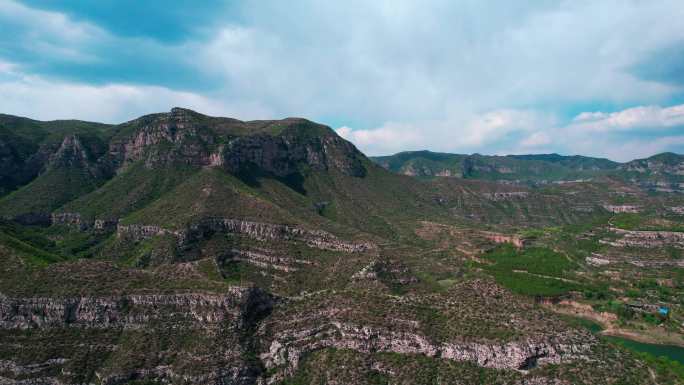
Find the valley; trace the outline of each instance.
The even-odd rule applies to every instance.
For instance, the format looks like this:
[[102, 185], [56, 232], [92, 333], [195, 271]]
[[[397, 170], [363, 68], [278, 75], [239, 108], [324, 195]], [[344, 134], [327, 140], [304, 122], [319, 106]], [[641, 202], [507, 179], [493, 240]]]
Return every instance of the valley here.
[[[684, 379], [680, 348], [684, 346], [684, 156], [668, 153], [624, 163], [580, 156], [542, 155], [491, 156], [414, 152], [370, 159], [328, 127], [300, 118], [266, 121], [248, 121], [208, 116], [188, 109], [178, 108], [113, 125], [75, 121], [41, 121], [0, 114], [0, 384], [302, 384], [325, 383], [386, 384], [680, 384]], [[665, 359], [658, 349], [638, 349], [613, 337], [672, 347]]]

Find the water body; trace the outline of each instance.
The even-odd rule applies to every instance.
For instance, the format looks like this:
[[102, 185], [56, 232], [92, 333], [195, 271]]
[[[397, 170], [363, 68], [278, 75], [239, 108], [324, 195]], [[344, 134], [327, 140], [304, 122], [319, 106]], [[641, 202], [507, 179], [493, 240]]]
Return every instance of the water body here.
[[632, 350], [648, 353], [658, 357], [663, 356], [671, 360], [684, 364], [684, 347], [669, 345], [651, 344], [639, 342], [620, 337], [608, 336], [604, 336], [608, 340], [620, 344]]
[[[658, 357], [662, 356], [674, 361], [684, 364], [684, 347], [670, 345], [652, 344], [639, 342], [621, 337], [600, 335], [600, 337], [612, 342], [619, 344], [631, 350], [639, 352], [648, 353], [654, 356]], [[577, 326], [586, 328], [595, 334], [599, 334], [603, 329], [601, 325], [590, 320], [572, 317], [567, 317], [566, 320]]]

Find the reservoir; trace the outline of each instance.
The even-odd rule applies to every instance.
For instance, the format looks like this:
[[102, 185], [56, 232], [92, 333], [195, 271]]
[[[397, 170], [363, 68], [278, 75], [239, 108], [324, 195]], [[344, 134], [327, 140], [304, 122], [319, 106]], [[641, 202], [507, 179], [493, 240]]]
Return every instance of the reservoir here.
[[635, 351], [648, 353], [658, 357], [663, 356], [671, 360], [684, 364], [684, 347], [669, 345], [652, 344], [639, 342], [619, 337], [609, 336], [604, 336], [608, 340], [620, 344], [630, 349]]

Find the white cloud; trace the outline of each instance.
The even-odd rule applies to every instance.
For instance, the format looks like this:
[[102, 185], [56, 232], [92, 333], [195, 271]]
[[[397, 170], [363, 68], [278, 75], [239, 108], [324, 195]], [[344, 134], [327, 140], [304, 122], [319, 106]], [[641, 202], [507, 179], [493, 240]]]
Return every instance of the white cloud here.
[[[41, 118], [74, 117], [112, 122], [181, 104], [207, 113], [252, 119], [299, 116], [343, 126], [338, 132], [372, 155], [421, 148], [445, 151], [496, 153], [508, 149], [524, 151], [610, 151], [591, 144], [632, 141], [607, 134], [661, 127], [661, 137], [681, 122], [681, 111], [674, 108], [642, 107], [616, 112], [584, 113], [568, 124], [559, 123], [553, 112], [578, 103], [652, 106], [664, 104], [683, 89], [679, 85], [644, 80], [633, 74], [632, 69], [662, 49], [684, 41], [684, 30], [680, 26], [684, 13], [682, 1], [664, 0], [645, 2], [604, 1], [516, 2], [487, 3], [472, 0], [415, 2], [398, 0], [378, 1], [321, 2], [309, 0], [289, 2], [243, 2], [233, 8], [240, 18], [226, 17], [223, 23], [209, 23], [202, 40], [187, 40], [168, 44], [137, 38], [117, 37], [93, 24], [74, 20], [62, 14], [34, 9], [11, 0], [0, 0], [0, 25], [20, 26], [19, 48], [67, 61], [111, 64], [120, 79], [154, 77], [156, 65], [196, 72], [197, 78], [213, 80], [209, 87], [189, 85], [182, 91], [174, 90], [168, 77], [160, 76], [156, 87], [128, 84], [90, 85], [28, 74], [30, 63], [5, 57], [27, 67], [0, 62], [0, 111]], [[142, 77], [125, 77], [134, 72], [139, 57]], [[134, 64], [117, 62], [121, 55]], [[586, 132], [599, 133], [587, 139]]]
[[540, 148], [544, 146], [548, 145], [552, 143], [552, 138], [545, 132], [535, 132], [530, 135], [520, 142], [520, 145], [524, 148]]
[[561, 106], [589, 100], [625, 104], [662, 104], [681, 89], [673, 85], [646, 81], [632, 74], [629, 69], [657, 50], [684, 39], [684, 30], [677, 26], [684, 13], [681, 3], [670, 1], [624, 3], [618, 0], [601, 2], [567, 2], [526, 5], [518, 2], [493, 5], [467, 1], [457, 3], [437, 1], [428, 4], [397, 1], [366, 3], [320, 3], [307, 1], [269, 4], [251, 3], [241, 6], [246, 22], [242, 25], [227, 25], [207, 42], [196, 45], [198, 71], [225, 80], [222, 97], [260, 101], [276, 114], [304, 116], [312, 118], [335, 116], [362, 123], [338, 130], [341, 134], [372, 155], [421, 148], [445, 151], [477, 151], [489, 153], [509, 148], [531, 149], [569, 148], [572, 136], [558, 129], [558, 119], [536, 106]]
[[512, 152], [519, 153], [534, 151], [539, 152], [548, 152], [555, 151], [567, 154], [577, 154], [604, 157], [620, 161], [646, 157], [665, 151], [682, 151], [684, 147], [684, 105], [676, 105], [668, 107], [650, 106], [641, 106], [608, 113], [599, 111], [593, 112], [582, 112], [566, 125], [549, 126], [533, 133], [519, 142]]
[[91, 24], [82, 22], [75, 22], [62, 13], [47, 11], [29, 7], [12, 0], [2, 0], [0, 3], [0, 20], [6, 23], [26, 26], [27, 30], [31, 30], [34, 36], [42, 38], [49, 37], [62, 40], [76, 42], [96, 38], [104, 32], [101, 29]]
[[94, 44], [110, 37], [107, 32], [96, 26], [88, 23], [74, 21], [62, 13], [47, 11], [29, 7], [12, 0], [1, 0], [0, 5], [0, 24], [17, 35], [12, 36], [13, 41], [22, 41], [24, 44], [22, 48], [42, 57], [50, 57], [62, 60], [68, 60], [84, 62], [96, 60], [96, 57], [80, 49], [85, 45]]
[[528, 110], [518, 110], [507, 109], [490, 111], [480, 115], [472, 115], [465, 119], [459, 114], [448, 117], [444, 120], [420, 121], [408, 123], [388, 122], [377, 128], [371, 129], [354, 129], [345, 126], [338, 129], [338, 134], [354, 143], [363, 151], [373, 155], [383, 155], [408, 149], [413, 150], [429, 148], [434, 150], [463, 152], [472, 151], [505, 139], [510, 135], [518, 135], [553, 126], [555, 120], [552, 116]]
[[661, 103], [680, 89], [674, 86], [641, 80], [628, 70], [659, 48], [684, 39], [684, 30], [677, 26], [684, 15], [682, 3], [668, 1], [627, 3], [615, 0], [600, 2], [564, 2], [548, 4], [514, 2], [492, 5], [472, 1], [416, 3], [399, 1], [364, 3], [299, 2], [242, 4], [241, 12], [246, 16], [244, 25], [226, 25], [210, 41], [195, 45], [197, 69], [226, 81], [225, 93], [231, 97], [256, 98], [283, 115], [345, 116], [377, 126], [387, 122], [446, 121], [454, 108], [465, 117], [484, 111], [527, 108], [541, 102], [549, 105], [598, 100], [622, 103]]
[[208, 114], [249, 119], [271, 116], [269, 112], [262, 107], [257, 105], [236, 103], [230, 104], [194, 93], [172, 90], [164, 87], [121, 84], [112, 84], [100, 86], [59, 81], [23, 74], [17, 70], [17, 66], [0, 62], [0, 95], [3, 95], [0, 107], [1, 112], [42, 120], [65, 119], [77, 119], [113, 123], [118, 123], [149, 113], [167, 111], [176, 106], [186, 107]]
[[576, 130], [597, 132], [655, 129], [661, 129], [670, 128], [676, 126], [684, 125], [684, 104], [664, 108], [657, 106], [640, 106], [610, 113], [598, 112], [583, 112], [574, 118], [571, 127]]
[[394, 123], [391, 122], [379, 128], [370, 130], [364, 129], [354, 130], [346, 126], [340, 127], [336, 131], [340, 136], [352, 142], [363, 151], [370, 155], [378, 155], [396, 151], [399, 149], [415, 149], [419, 148], [427, 143], [425, 139], [415, 127], [410, 125]]
[[629, 161], [635, 159], [650, 157], [652, 155], [684, 147], [684, 135], [675, 135], [673, 136], [666, 136], [657, 138], [631, 139], [614, 140], [614, 138], [606, 137], [597, 137], [592, 140], [584, 140], [580, 139], [570, 144], [570, 148], [574, 150], [573, 153], [577, 153], [585, 155], [605, 157], [617, 161]]

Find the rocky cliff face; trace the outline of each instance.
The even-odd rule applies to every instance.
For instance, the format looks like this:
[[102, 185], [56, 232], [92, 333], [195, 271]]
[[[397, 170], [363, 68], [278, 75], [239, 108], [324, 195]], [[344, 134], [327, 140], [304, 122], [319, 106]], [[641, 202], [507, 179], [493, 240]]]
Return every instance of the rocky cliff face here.
[[615, 228], [611, 228], [611, 231], [621, 237], [614, 241], [606, 240], [601, 240], [600, 243], [609, 244], [618, 247], [636, 247], [653, 248], [669, 246], [680, 248], [684, 248], [684, 233], [680, 232], [660, 231], [638, 231], [626, 230]]
[[287, 225], [264, 223], [225, 218], [208, 218], [181, 230], [170, 230], [158, 226], [142, 225], [117, 225], [117, 236], [137, 241], [160, 235], [171, 235], [177, 239], [178, 244], [182, 246], [198, 240], [207, 238], [215, 233], [226, 233], [243, 235], [258, 240], [275, 240], [301, 242], [311, 247], [328, 250], [350, 252], [362, 252], [375, 248], [371, 243], [354, 243], [341, 240], [331, 234], [321, 230], [308, 230]]
[[267, 368], [287, 367], [284, 373], [292, 373], [297, 367], [302, 356], [311, 351], [326, 348], [349, 349], [365, 353], [376, 352], [390, 352], [402, 354], [417, 354], [457, 361], [466, 361], [483, 367], [500, 369], [527, 370], [546, 364], [557, 364], [587, 359], [592, 347], [597, 342], [589, 335], [560, 335], [553, 338], [528, 339], [504, 343], [454, 342], [436, 343], [418, 332], [400, 332], [359, 325], [336, 322], [330, 322], [310, 329], [294, 330], [275, 335], [267, 351], [259, 356]]
[[668, 174], [684, 176], [684, 157], [680, 155], [672, 153], [662, 153], [645, 159], [639, 159], [628, 162], [620, 166], [620, 169], [629, 172], [644, 173], [664, 175]]
[[80, 213], [62, 212], [51, 213], [50, 220], [50, 225], [61, 225], [68, 226], [81, 231], [91, 230], [100, 231], [111, 231], [116, 229], [118, 223], [118, 219], [105, 219], [101, 218], [95, 219], [91, 219], [83, 218]]
[[[260, 367], [246, 357], [253, 343], [249, 336], [254, 326], [272, 310], [273, 299], [258, 289], [235, 287], [222, 294], [194, 293], [164, 295], [158, 294], [138, 294], [110, 297], [26, 298], [8, 298], [0, 295], [0, 333], [14, 341], [13, 347], [4, 346], [0, 349], [5, 356], [9, 350], [15, 359], [0, 359], [0, 383], [59, 384], [97, 383], [111, 385], [147, 380], [191, 384], [255, 384], [261, 373]], [[45, 359], [25, 353], [32, 351], [40, 352], [41, 337], [65, 345], [56, 351], [61, 356]], [[136, 339], [149, 340], [136, 346]], [[60, 338], [64, 335], [71, 336], [65, 340]]]
[[118, 168], [124, 168], [134, 162], [142, 161], [150, 168], [166, 163], [186, 164], [199, 166], [207, 164], [209, 155], [207, 146], [214, 144], [214, 137], [205, 124], [195, 121], [202, 116], [191, 111], [175, 108], [169, 113], [150, 115], [129, 122], [124, 125], [126, 131], [132, 131], [128, 134], [114, 138], [109, 145], [109, 156]]
[[268, 268], [284, 272], [291, 272], [298, 271], [302, 265], [314, 265], [314, 262], [308, 260], [295, 258], [291, 256], [276, 253], [270, 250], [262, 249], [257, 251], [251, 250], [244, 250], [232, 249], [217, 258], [217, 264], [224, 264], [234, 262], [243, 262], [248, 263], [259, 268]]
[[[254, 166], [269, 173], [282, 177], [298, 172], [301, 164], [305, 164], [315, 170], [324, 171], [334, 170], [350, 176], [361, 177], [365, 175], [365, 169], [361, 161], [360, 153], [350, 143], [335, 135], [326, 135], [314, 138], [304, 138], [292, 132], [279, 136], [262, 135], [236, 138], [221, 148], [214, 156], [214, 162], [220, 164], [230, 172], [236, 173]], [[304, 120], [293, 120], [292, 125], [312, 124]]]
[[520, 248], [524, 247], [525, 243], [525, 239], [515, 235], [508, 235], [499, 233], [483, 231], [479, 233], [485, 238], [497, 244], [504, 243], [509, 243], [514, 245], [515, 247]]
[[607, 211], [614, 213], [638, 213], [642, 210], [639, 206], [631, 205], [603, 205], [603, 208]]
[[684, 156], [672, 153], [662, 153], [645, 159], [639, 159], [628, 162], [620, 166], [619, 170], [625, 174], [626, 179], [646, 190], [669, 193], [681, 192], [684, 191]]
[[524, 199], [529, 196], [529, 192], [523, 191], [514, 191], [510, 192], [503, 192], [483, 193], [482, 195], [488, 199], [495, 201], [504, 201], [509, 200]]
[[[261, 360], [266, 368], [280, 374], [269, 379], [273, 383], [296, 371], [303, 357], [312, 352], [323, 349], [347, 349], [362, 353], [388, 352], [409, 355], [419, 355], [453, 361], [466, 362], [480, 367], [523, 372], [541, 366], [588, 361], [598, 340], [588, 332], [572, 329], [558, 330], [554, 320], [544, 317], [538, 308], [507, 309], [506, 305], [511, 297], [484, 280], [461, 283], [444, 297], [436, 296], [425, 301], [410, 297], [398, 298], [368, 295], [350, 300], [344, 293], [322, 301], [310, 297], [294, 298], [275, 311], [272, 316], [261, 324], [256, 334], [262, 342]], [[488, 317], [499, 325], [506, 324], [509, 331], [520, 331], [520, 336], [504, 337], [496, 333], [489, 337], [481, 334], [469, 336], [468, 328], [489, 328], [485, 325], [474, 326], [468, 318], [485, 303], [489, 310]], [[353, 279], [373, 279], [377, 276], [374, 263]], [[544, 324], [534, 324], [545, 318]], [[444, 323], [435, 322], [445, 317]]]
[[[110, 145], [109, 154], [114, 163], [124, 168], [133, 162], [142, 161], [150, 168], [160, 165], [174, 163], [202, 166], [221, 167], [232, 173], [257, 171], [283, 177], [299, 172], [302, 165], [307, 165], [313, 169], [322, 171], [335, 170], [345, 174], [360, 177], [366, 175], [362, 161], [363, 155], [350, 143], [341, 138], [328, 128], [303, 119], [292, 118], [268, 123], [274, 128], [264, 129], [265, 122], [241, 122], [233, 119], [213, 118], [180, 108], [174, 108], [170, 113], [148, 116], [127, 123], [134, 133], [115, 139]], [[312, 136], [307, 131], [315, 131]]]
[[79, 137], [75, 135], [68, 135], [63, 140], [57, 151], [50, 156], [49, 160], [49, 164], [54, 167], [71, 167], [88, 168], [90, 161], [90, 157]]
[[[163, 340], [165, 334], [190, 334], [207, 346], [208, 351], [202, 356], [190, 349], [181, 355], [197, 366], [196, 371], [176, 360], [167, 361], [165, 357], [174, 352], [160, 351], [158, 360], [143, 359], [131, 367], [122, 364], [106, 365], [94, 373], [99, 384], [119, 384], [134, 380], [154, 379], [172, 382], [181, 380], [187, 384], [219, 383], [240, 384], [257, 384], [274, 383], [294, 373], [306, 353], [327, 348], [348, 349], [363, 353], [390, 352], [401, 354], [420, 354], [428, 357], [467, 362], [486, 368], [523, 371], [539, 366], [585, 360], [596, 342], [592, 336], [570, 332], [562, 334], [524, 338], [506, 342], [488, 341], [441, 341], [426, 335], [420, 321], [398, 318], [383, 326], [347, 320], [342, 316], [347, 310], [333, 307], [294, 313], [298, 319], [268, 317], [277, 302], [259, 289], [235, 287], [223, 294], [194, 293], [176, 294], [138, 294], [104, 297], [28, 298], [10, 298], [0, 295], [0, 332], [18, 333], [16, 349], [27, 349], [33, 335], [56, 335], [75, 329], [86, 338], [72, 341], [79, 349], [104, 350], [106, 357], [116, 357], [116, 351], [131, 349], [127, 338], [116, 337], [114, 346], [95, 347], [99, 338], [122, 335], [144, 336], [151, 333], [156, 340]], [[34, 383], [79, 383], [71, 370], [79, 358], [66, 354], [59, 357], [36, 361], [0, 359], [0, 380], [13, 384], [13, 379], [31, 378]], [[245, 351], [253, 351], [259, 364], [245, 359]], [[312, 319], [320, 321], [305, 327], [301, 321]], [[212, 349], [218, 349], [218, 356], [208, 353]]]
[[190, 327], [201, 328], [218, 327], [225, 322], [233, 322], [238, 327], [258, 316], [269, 312], [273, 303], [269, 296], [257, 289], [235, 287], [223, 295], [194, 293], [167, 295], [131, 295], [112, 297], [30, 298], [10, 298], [0, 295], [0, 329], [18, 329], [76, 327], [89, 328], [121, 328], [138, 329], [156, 322], [170, 321]]

